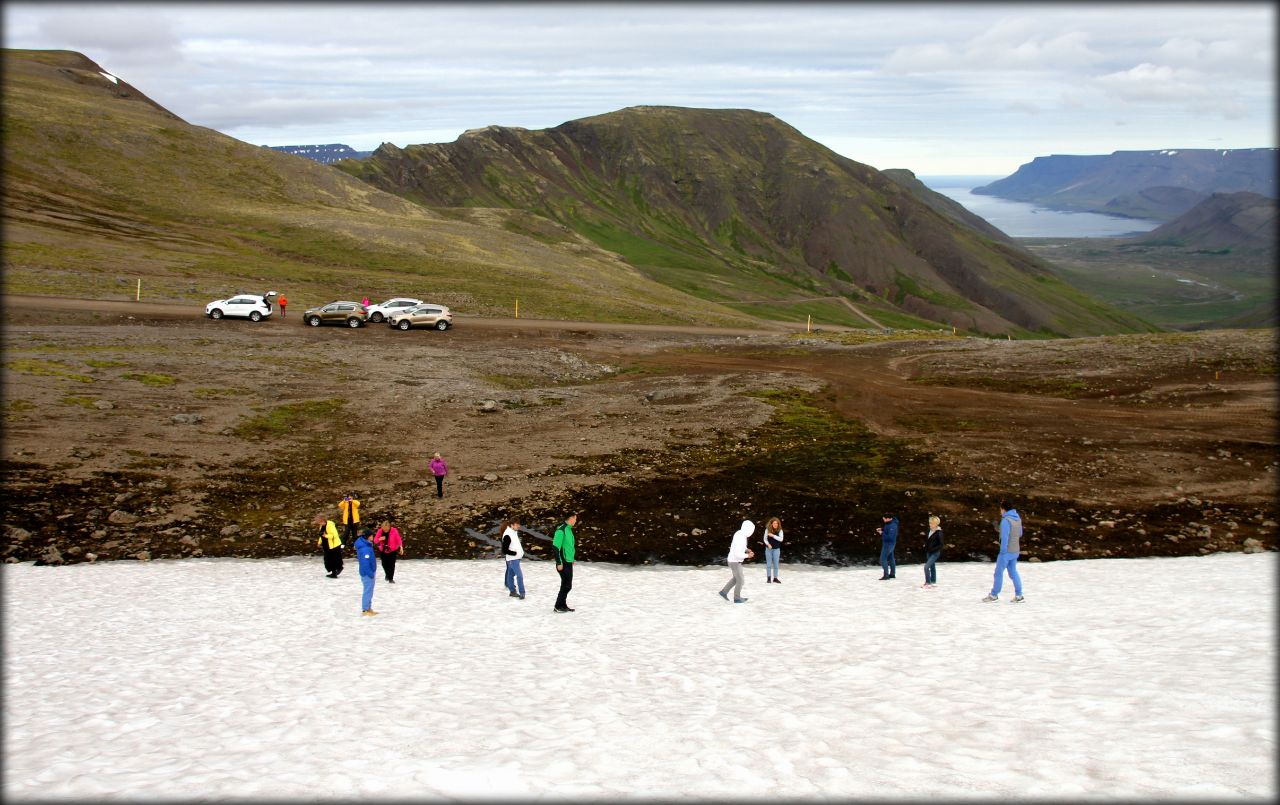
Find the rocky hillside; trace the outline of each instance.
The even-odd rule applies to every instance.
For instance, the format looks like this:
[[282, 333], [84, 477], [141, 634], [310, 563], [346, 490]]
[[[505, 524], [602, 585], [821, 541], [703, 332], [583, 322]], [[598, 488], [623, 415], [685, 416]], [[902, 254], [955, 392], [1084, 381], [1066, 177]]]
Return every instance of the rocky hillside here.
[[1018, 169], [1013, 175], [973, 190], [974, 193], [1033, 203], [1054, 209], [1086, 211], [1170, 221], [1187, 211], [1213, 193], [1250, 192], [1276, 198], [1276, 148], [1216, 150], [1190, 149], [1147, 151], [1118, 151], [1108, 155], [1057, 155], [1038, 157]]
[[1138, 243], [1153, 245], [1170, 245], [1206, 251], [1223, 252], [1275, 253], [1276, 249], [1277, 227], [1277, 200], [1254, 193], [1239, 192], [1214, 194], [1178, 218], [1132, 240]]
[[1082, 295], [1057, 279], [1044, 262], [979, 222], [958, 223], [955, 210], [942, 212], [884, 173], [834, 153], [773, 116], [749, 110], [634, 107], [537, 131], [494, 126], [468, 131], [452, 143], [380, 147], [368, 160], [338, 166], [378, 187], [431, 208], [515, 208], [552, 220], [619, 254], [651, 278], [701, 297], [743, 309], [782, 308], [793, 301], [832, 298], [859, 303], [884, 322], [942, 323], [988, 333], [1027, 332], [1069, 335], [1145, 328], [1144, 322]]
[[522, 314], [528, 317], [664, 323], [759, 325], [760, 320], [658, 283], [568, 229], [512, 209], [473, 215], [440, 215], [321, 164], [249, 144], [180, 119], [87, 57], [73, 52], [5, 50], [3, 55], [4, 225], [4, 292], [132, 300], [139, 283], [144, 300], [190, 302], [195, 310], [239, 287], [283, 290], [298, 308], [342, 297], [414, 296], [434, 299], [466, 314], [511, 314], [517, 291]]

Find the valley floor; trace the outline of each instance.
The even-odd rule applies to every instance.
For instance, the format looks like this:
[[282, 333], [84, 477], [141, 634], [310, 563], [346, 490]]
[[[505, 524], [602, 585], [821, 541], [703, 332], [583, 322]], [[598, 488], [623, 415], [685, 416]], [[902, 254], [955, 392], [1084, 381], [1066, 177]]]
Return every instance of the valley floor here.
[[921, 590], [919, 565], [901, 565], [895, 581], [877, 582], [877, 570], [790, 565], [784, 555], [780, 585], [765, 585], [759, 561], [747, 563], [746, 604], [729, 604], [717, 596], [728, 569], [579, 563], [568, 614], [552, 613], [556, 575], [549, 562], [526, 562], [527, 600], [508, 598], [499, 561], [404, 560], [391, 586], [378, 576], [372, 617], [361, 617], [355, 562], [336, 580], [325, 579], [319, 558], [228, 559], [3, 566], [5, 797], [6, 801], [185, 799], [407, 800], [413, 798], [894, 798], [1086, 800], [1157, 799], [1272, 801], [1276, 792], [1276, 554], [1045, 562], [1021, 567], [1026, 603], [980, 603], [991, 584], [991, 563], [942, 562], [935, 590]]

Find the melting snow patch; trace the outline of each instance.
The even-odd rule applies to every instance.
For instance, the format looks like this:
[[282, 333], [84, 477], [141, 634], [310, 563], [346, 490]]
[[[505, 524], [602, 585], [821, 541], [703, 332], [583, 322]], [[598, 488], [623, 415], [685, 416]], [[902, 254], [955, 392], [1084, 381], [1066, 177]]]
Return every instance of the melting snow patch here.
[[116, 77], [108, 73], [99, 71], [101, 75], [113, 83], [118, 83], [119, 79]]

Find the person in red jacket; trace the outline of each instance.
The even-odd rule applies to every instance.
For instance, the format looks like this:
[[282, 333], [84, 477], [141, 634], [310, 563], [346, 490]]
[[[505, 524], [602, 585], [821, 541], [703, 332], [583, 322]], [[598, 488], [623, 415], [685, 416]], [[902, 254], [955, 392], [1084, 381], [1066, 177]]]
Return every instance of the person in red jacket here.
[[278, 298], [278, 303], [280, 307], [281, 317], [285, 317], [286, 313], [287, 298], [282, 293]]
[[381, 562], [385, 579], [389, 583], [394, 583], [395, 568], [397, 557], [403, 554], [403, 542], [399, 530], [395, 527], [392, 517], [388, 517], [380, 525], [373, 538], [374, 547], [381, 554]]

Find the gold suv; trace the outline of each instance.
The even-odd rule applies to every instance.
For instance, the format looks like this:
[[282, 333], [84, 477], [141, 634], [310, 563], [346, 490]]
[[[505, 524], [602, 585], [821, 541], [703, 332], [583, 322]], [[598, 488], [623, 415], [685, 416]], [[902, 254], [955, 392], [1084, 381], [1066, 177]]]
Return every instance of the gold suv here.
[[361, 303], [346, 301], [337, 301], [303, 311], [302, 322], [307, 326], [318, 327], [323, 324], [344, 324], [349, 327], [356, 328], [363, 326], [367, 319], [367, 310]]
[[448, 307], [435, 304], [422, 304], [403, 311], [389, 314], [388, 321], [391, 327], [401, 330], [408, 330], [413, 327], [429, 327], [442, 331], [447, 330], [452, 324], [452, 314]]

